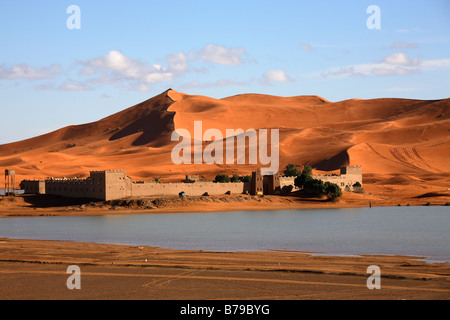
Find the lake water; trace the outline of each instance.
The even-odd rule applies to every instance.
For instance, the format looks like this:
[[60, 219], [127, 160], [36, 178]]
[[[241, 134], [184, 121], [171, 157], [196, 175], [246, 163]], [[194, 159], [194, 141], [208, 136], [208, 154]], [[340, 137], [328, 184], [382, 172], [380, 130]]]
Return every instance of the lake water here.
[[[15, 194], [24, 194], [24, 190], [21, 190], [18, 189], [14, 190]], [[0, 195], [5, 195], [6, 193], [6, 189], [0, 189]]]
[[371, 208], [255, 211], [192, 213], [97, 216], [10, 218], [0, 219], [0, 237], [20, 239], [36, 239], [151, 246], [172, 249], [229, 251], [293, 250], [338, 255], [381, 254], [423, 256], [427, 261], [450, 262], [450, 207], [440, 206], [421, 207], [375, 207]]

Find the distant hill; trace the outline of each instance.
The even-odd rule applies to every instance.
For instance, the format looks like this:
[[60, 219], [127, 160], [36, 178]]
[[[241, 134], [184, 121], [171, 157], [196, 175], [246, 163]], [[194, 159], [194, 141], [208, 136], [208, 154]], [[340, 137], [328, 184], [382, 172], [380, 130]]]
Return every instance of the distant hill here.
[[418, 180], [426, 184], [433, 180], [440, 184], [450, 179], [450, 99], [438, 100], [417, 100], [388, 98], [367, 100], [354, 99], [337, 102], [331, 102], [317, 96], [280, 97], [258, 94], [243, 94], [221, 99], [185, 94], [169, 89], [155, 97], [98, 121], [81, 125], [69, 126], [41, 136], [0, 146], [0, 168], [14, 168], [19, 179], [25, 178], [68, 177], [86, 177], [90, 170], [125, 169], [128, 175], [136, 180], [151, 180], [154, 176], [162, 177], [165, 181], [178, 180], [186, 174], [196, 174], [212, 179], [217, 173], [248, 174], [257, 166], [235, 165], [174, 165], [171, 160], [171, 151], [176, 142], [170, 141], [173, 130], [183, 128], [193, 132], [194, 121], [203, 121], [203, 130], [211, 128], [220, 129], [225, 135], [226, 129], [280, 129], [280, 171], [290, 162], [300, 166], [306, 163], [312, 164], [317, 170], [336, 170], [342, 165], [362, 165], [365, 180], [374, 182], [384, 179], [400, 184]]

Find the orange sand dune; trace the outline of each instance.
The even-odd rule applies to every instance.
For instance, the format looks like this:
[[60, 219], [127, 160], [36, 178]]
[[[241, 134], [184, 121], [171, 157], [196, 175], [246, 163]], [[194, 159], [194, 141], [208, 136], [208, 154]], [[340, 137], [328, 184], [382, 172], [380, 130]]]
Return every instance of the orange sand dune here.
[[125, 169], [130, 177], [136, 180], [149, 180], [158, 175], [166, 181], [177, 180], [188, 174], [199, 174], [207, 178], [213, 178], [217, 173], [248, 174], [258, 165], [174, 165], [171, 160], [171, 152], [176, 143], [171, 141], [172, 131], [182, 128], [194, 132], [194, 121], [202, 121], [203, 131], [212, 128], [219, 129], [226, 137], [226, 129], [280, 129], [280, 170], [288, 163], [294, 163], [300, 166], [308, 162], [320, 170], [335, 170], [346, 164], [363, 166], [364, 182], [382, 184], [383, 180], [395, 185], [395, 177], [408, 177], [409, 184], [443, 188], [450, 183], [450, 141], [449, 137], [450, 119], [449, 115], [450, 99], [437, 100], [381, 99], [364, 100], [354, 99], [332, 103], [318, 96], [279, 97], [257, 94], [243, 94], [221, 99], [185, 94], [170, 90], [106, 118], [88, 124], [66, 127], [41, 136], [0, 146], [0, 168], [16, 169], [17, 179], [32, 178], [87, 176], [90, 170], [113, 169]]

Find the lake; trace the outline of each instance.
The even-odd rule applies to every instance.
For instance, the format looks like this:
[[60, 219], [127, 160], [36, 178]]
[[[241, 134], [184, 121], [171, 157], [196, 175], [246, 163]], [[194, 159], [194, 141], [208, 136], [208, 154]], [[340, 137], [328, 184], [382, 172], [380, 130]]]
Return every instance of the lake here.
[[159, 214], [136, 214], [101, 216], [36, 217], [18, 218], [0, 218], [0, 237], [19, 239], [35, 239], [150, 246], [170, 249], [220, 251], [244, 251], [291, 250], [333, 255], [349, 255], [378, 254], [424, 256], [427, 261], [440, 262], [450, 262], [450, 207], [442, 206], [420, 206], [418, 207], [382, 207], [342, 209], [313, 209], [266, 211], [247, 211]]
[[[16, 189], [14, 190], [15, 194], [19, 195], [20, 194], [24, 194], [24, 190]], [[0, 195], [5, 195], [6, 193], [6, 189], [0, 189]]]

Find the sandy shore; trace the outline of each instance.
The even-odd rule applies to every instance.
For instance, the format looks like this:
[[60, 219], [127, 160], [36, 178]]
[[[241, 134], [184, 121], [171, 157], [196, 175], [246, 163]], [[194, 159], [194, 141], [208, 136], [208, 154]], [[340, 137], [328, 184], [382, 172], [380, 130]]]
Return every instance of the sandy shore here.
[[450, 203], [450, 191], [440, 187], [434, 187], [423, 190], [400, 186], [384, 186], [366, 185], [366, 194], [361, 194], [344, 191], [342, 196], [335, 202], [330, 202], [325, 199], [309, 198], [302, 198], [295, 196], [270, 196], [258, 197], [246, 195], [216, 195], [205, 197], [188, 197], [184, 199], [167, 196], [142, 199], [144, 204], [138, 205], [135, 198], [123, 201], [103, 202], [94, 202], [72, 199], [62, 199], [57, 197], [28, 195], [6, 198], [0, 198], [0, 217], [57, 216], [80, 215], [148, 214], [159, 213], [208, 212], [247, 210], [274, 210], [297, 209], [344, 208], [387, 206], [414, 206], [435, 205], [442, 206]]
[[[282, 300], [313, 299], [450, 299], [450, 264], [429, 264], [402, 256], [369, 256], [347, 257], [315, 256], [307, 253], [278, 251], [268, 252], [236, 252], [230, 253], [216, 252], [168, 250], [150, 247], [48, 241], [0, 239], [0, 299], [162, 299], [166, 300], [229, 299]], [[80, 269], [81, 290], [69, 290], [65, 284], [69, 276], [66, 272], [69, 265], [77, 265]], [[379, 266], [381, 273], [381, 290], [368, 290], [366, 283], [369, 276], [366, 269], [371, 265]]]
[[[340, 299], [450, 299], [450, 263], [430, 264], [416, 260], [421, 257], [385, 256], [332, 257], [299, 252], [213, 252], [166, 250], [160, 248], [48, 241], [0, 239], [0, 299], [163, 299], [167, 300], [190, 299], [248, 299], [265, 300]], [[399, 193], [388, 189], [385, 194], [357, 194], [345, 192], [339, 202], [333, 203], [319, 200], [271, 196], [260, 198], [241, 195], [213, 196], [206, 199], [192, 198], [182, 200], [175, 198], [159, 199], [158, 206], [145, 209], [128, 204], [115, 206], [110, 203], [60, 203], [47, 208], [42, 199], [25, 196], [12, 199], [2, 199], [0, 203], [0, 217], [74, 215], [155, 214], [173, 212], [298, 209], [305, 208], [338, 208], [371, 206], [421, 205], [429, 201], [433, 205], [443, 205], [450, 200], [445, 196], [422, 198], [407, 194], [400, 198]], [[81, 268], [82, 290], [69, 290], [65, 283], [69, 276], [66, 272], [68, 265], [76, 265]], [[381, 290], [369, 290], [365, 284], [369, 276], [366, 269], [371, 265], [379, 266], [381, 271]]]

